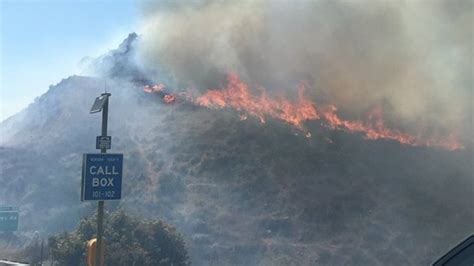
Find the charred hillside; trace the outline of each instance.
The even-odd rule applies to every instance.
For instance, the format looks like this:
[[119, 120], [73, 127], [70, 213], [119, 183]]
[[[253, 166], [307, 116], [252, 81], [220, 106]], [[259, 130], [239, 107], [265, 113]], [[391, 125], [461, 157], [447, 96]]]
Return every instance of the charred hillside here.
[[[264, 126], [255, 120], [241, 122], [233, 113], [217, 113], [207, 110], [190, 108], [188, 112], [179, 106], [174, 106], [166, 121], [173, 121], [166, 127], [170, 133], [144, 141], [150, 161], [152, 176], [159, 176], [158, 180], [148, 181], [150, 187], [158, 187], [152, 192], [157, 197], [149, 207], [159, 213], [178, 212], [187, 223], [185, 229], [192, 237], [193, 250], [206, 261], [234, 264], [270, 263], [285, 264], [296, 262], [306, 264], [318, 262], [322, 264], [411, 264], [428, 263], [442, 248], [447, 239], [460, 238], [470, 231], [473, 214], [470, 210], [470, 152], [452, 153], [421, 148], [412, 148], [385, 141], [370, 142], [342, 132], [324, 133], [309, 140], [300, 135], [295, 136], [287, 126], [273, 120]], [[175, 137], [180, 142], [164, 144], [161, 140]], [[180, 202], [177, 209], [168, 208], [174, 202]], [[314, 125], [315, 129], [325, 130]], [[159, 132], [158, 127], [151, 131]], [[333, 143], [327, 143], [329, 137]]]
[[[263, 124], [252, 116], [243, 122], [233, 110], [211, 110], [186, 102], [167, 105], [158, 96], [143, 93], [144, 78], [133, 79], [110, 75], [98, 78], [74, 76], [61, 81], [19, 114], [2, 123], [2, 143], [0, 161], [0, 202], [21, 207], [21, 231], [55, 232], [73, 228], [81, 216], [93, 213], [96, 205], [80, 202], [81, 155], [94, 151], [95, 136], [100, 132], [100, 118], [88, 113], [92, 101], [104, 88], [104, 79], [111, 93], [109, 131], [112, 138], [112, 152], [124, 153], [124, 189], [121, 202], [105, 204], [108, 209], [123, 207], [146, 216], [160, 217], [180, 230], [186, 239], [192, 262], [198, 265], [428, 265], [455, 243], [473, 231], [472, 186], [472, 147], [455, 152], [425, 147], [413, 147], [386, 140], [366, 140], [360, 135], [331, 130], [315, 121], [306, 125], [314, 135], [309, 139], [288, 124], [272, 119]], [[131, 50], [126, 49], [109, 55], [107, 62], [115, 62], [114, 57], [127, 58]]]

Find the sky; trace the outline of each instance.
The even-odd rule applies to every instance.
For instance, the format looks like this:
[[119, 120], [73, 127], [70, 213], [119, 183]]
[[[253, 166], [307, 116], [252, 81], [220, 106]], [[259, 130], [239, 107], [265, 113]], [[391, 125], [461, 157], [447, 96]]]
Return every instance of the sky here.
[[80, 74], [80, 61], [87, 56], [95, 57], [117, 47], [130, 32], [136, 31], [138, 27], [139, 5], [133, 0], [9, 0], [0, 0], [0, 122], [27, 107], [34, 99], [47, 91], [50, 85], [58, 84], [62, 79], [75, 74]]

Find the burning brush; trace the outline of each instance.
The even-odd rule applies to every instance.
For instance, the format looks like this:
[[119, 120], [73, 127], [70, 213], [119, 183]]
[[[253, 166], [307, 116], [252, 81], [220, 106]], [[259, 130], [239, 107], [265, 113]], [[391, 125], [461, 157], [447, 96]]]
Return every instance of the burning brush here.
[[169, 104], [174, 103], [176, 99], [176, 95], [170, 93], [166, 93], [164, 90], [166, 86], [164, 84], [161, 83], [151, 86], [146, 85], [144, 88], [144, 92], [149, 93], [157, 93], [162, 99], [164, 103]]
[[354, 120], [346, 120], [340, 117], [337, 113], [337, 107], [333, 105], [329, 105], [318, 108], [315, 103], [309, 100], [305, 95], [305, 84], [300, 84], [297, 101], [293, 102], [283, 97], [276, 99], [270, 98], [265, 89], [261, 88], [261, 95], [255, 95], [251, 92], [247, 84], [241, 80], [237, 75], [230, 73], [228, 76], [228, 82], [226, 86], [220, 89], [212, 90], [208, 90], [205, 94], [198, 97], [191, 97], [189, 93], [184, 92], [177, 94], [173, 94], [164, 92], [165, 85], [159, 84], [152, 86], [145, 86], [144, 91], [148, 93], [158, 93], [166, 104], [174, 103], [178, 96], [197, 105], [213, 109], [231, 108], [247, 115], [240, 115], [240, 121], [246, 120], [248, 115], [256, 117], [261, 123], [265, 123], [266, 116], [283, 121], [294, 126], [299, 130], [303, 131], [307, 138], [311, 138], [311, 133], [304, 126], [304, 121], [321, 120], [323, 125], [333, 130], [342, 130], [347, 132], [363, 134], [366, 139], [376, 140], [377, 139], [387, 139], [396, 141], [402, 144], [414, 146], [424, 146], [437, 147], [449, 150], [457, 150], [466, 148], [452, 135], [446, 138], [414, 136], [400, 131], [396, 129], [391, 129], [386, 126], [382, 117], [382, 108], [378, 107], [371, 111], [366, 121]]

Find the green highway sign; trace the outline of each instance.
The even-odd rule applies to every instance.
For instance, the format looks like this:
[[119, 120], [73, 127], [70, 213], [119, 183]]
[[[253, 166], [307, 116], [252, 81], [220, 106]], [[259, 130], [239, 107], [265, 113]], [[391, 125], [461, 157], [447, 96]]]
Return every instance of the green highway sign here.
[[0, 231], [7, 232], [16, 231], [18, 228], [18, 219], [19, 217], [18, 212], [18, 208], [12, 207], [0, 207]]

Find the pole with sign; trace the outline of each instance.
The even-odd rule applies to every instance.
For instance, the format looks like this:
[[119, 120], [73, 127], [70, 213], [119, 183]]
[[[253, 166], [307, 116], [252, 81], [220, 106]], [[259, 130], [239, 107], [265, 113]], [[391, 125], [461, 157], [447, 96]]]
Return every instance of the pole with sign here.
[[102, 134], [96, 138], [96, 148], [101, 150], [101, 154], [84, 154], [83, 160], [81, 201], [98, 201], [97, 232], [97, 241], [95, 257], [95, 266], [105, 265], [105, 257], [102, 250], [103, 242], [104, 200], [121, 200], [122, 171], [123, 159], [123, 154], [106, 154], [107, 150], [111, 148], [111, 137], [107, 135], [108, 106], [110, 93], [102, 93], [101, 96], [97, 97], [90, 111], [92, 113], [102, 112]]

